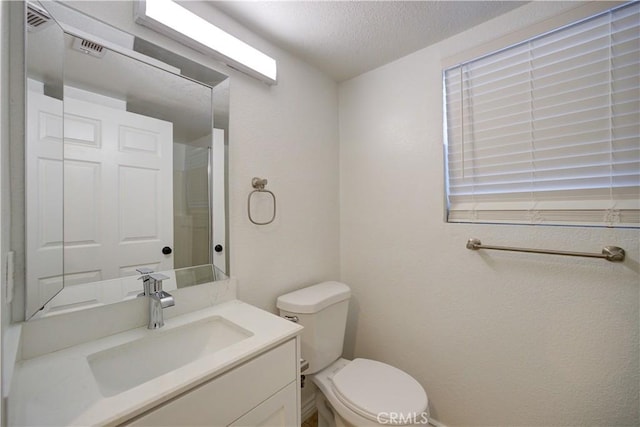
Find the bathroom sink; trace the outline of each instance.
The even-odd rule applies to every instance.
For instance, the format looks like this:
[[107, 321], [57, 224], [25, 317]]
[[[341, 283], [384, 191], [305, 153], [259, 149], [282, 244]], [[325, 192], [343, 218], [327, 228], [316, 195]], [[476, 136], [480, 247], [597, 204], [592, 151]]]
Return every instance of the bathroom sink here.
[[252, 333], [222, 317], [216, 316], [171, 329], [151, 332], [149, 336], [92, 354], [87, 357], [90, 368], [103, 396], [109, 397], [125, 391], [197, 360], [203, 357], [228, 347], [253, 335]]

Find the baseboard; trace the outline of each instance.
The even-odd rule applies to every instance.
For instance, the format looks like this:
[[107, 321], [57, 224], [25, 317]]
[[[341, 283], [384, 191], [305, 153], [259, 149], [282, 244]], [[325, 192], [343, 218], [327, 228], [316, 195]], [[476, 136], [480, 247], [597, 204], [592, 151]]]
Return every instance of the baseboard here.
[[430, 425], [434, 427], [447, 427], [446, 425], [435, 419], [431, 417], [429, 417], [428, 420]]

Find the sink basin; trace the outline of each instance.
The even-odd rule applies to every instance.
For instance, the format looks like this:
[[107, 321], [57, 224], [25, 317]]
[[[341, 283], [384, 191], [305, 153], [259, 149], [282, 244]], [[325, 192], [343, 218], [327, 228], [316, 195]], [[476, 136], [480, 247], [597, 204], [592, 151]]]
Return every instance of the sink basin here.
[[87, 357], [89, 365], [103, 396], [109, 397], [127, 390], [195, 361], [200, 358], [230, 346], [253, 335], [252, 333], [220, 316], [215, 316], [172, 329], [153, 332], [149, 336], [115, 347], [92, 354]]

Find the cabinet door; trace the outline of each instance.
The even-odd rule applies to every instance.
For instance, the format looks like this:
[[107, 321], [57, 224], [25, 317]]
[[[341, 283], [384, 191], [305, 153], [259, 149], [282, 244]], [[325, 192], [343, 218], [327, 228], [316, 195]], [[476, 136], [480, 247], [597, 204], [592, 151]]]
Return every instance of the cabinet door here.
[[268, 400], [291, 383], [296, 383], [298, 365], [296, 357], [296, 340], [291, 340], [269, 351], [210, 381], [203, 384], [124, 424], [124, 425], [153, 427], [164, 426], [199, 426], [206, 427], [227, 425]]
[[269, 426], [288, 427], [295, 426], [297, 422], [297, 396], [296, 389], [297, 385], [295, 381], [240, 418], [230, 425], [230, 427], [261, 426]]

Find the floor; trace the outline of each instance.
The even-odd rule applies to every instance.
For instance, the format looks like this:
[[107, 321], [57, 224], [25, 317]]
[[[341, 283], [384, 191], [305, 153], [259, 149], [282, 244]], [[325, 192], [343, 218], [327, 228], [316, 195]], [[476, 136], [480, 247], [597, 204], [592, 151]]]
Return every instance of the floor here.
[[318, 413], [314, 412], [310, 417], [303, 421], [301, 427], [318, 427]]

